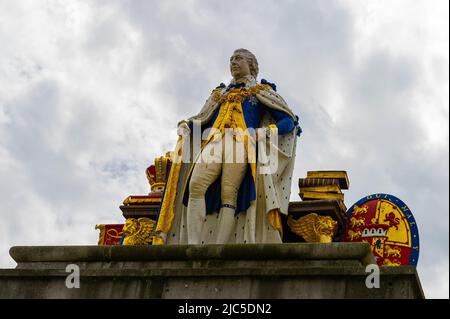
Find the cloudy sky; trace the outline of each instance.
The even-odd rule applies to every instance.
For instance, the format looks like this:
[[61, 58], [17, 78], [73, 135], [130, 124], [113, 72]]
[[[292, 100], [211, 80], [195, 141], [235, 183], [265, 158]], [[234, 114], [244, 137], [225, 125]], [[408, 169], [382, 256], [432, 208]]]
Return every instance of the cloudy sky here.
[[[414, 213], [420, 230], [421, 250], [418, 270], [427, 298], [449, 298], [449, 196], [449, 86], [448, 0], [428, 0], [218, 1], [182, 0], [178, 1], [110, 0], [106, 1], [0, 0], [0, 184], [0, 267], [14, 267], [7, 250], [14, 245], [96, 244], [98, 238], [95, 223], [123, 223], [119, 205], [126, 196], [149, 192], [144, 171], [154, 158], [173, 148], [176, 138], [176, 122], [197, 112], [212, 89], [220, 83], [229, 81], [228, 60], [234, 48], [245, 47], [256, 53], [260, 66], [260, 77], [276, 83], [279, 92], [299, 116], [304, 133], [299, 141], [294, 179], [305, 176], [308, 170], [335, 169], [348, 171], [351, 187], [346, 193], [346, 206], [371, 193], [389, 193], [402, 199]], [[298, 200], [297, 187], [294, 183], [291, 199]]]

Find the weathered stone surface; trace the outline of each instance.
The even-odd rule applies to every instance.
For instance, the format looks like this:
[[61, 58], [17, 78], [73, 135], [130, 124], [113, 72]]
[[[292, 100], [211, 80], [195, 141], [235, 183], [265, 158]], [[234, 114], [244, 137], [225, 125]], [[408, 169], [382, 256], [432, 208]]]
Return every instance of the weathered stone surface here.
[[[16, 268], [0, 270], [0, 298], [424, 298], [415, 267], [381, 267], [381, 287], [377, 289], [368, 289], [365, 284], [366, 277], [365, 266], [374, 262], [368, 245], [364, 243], [343, 243], [317, 244], [301, 243], [296, 244], [215, 245], [195, 246], [151, 246], [133, 247], [99, 246], [19, 247], [11, 247], [10, 254], [18, 264]], [[68, 263], [80, 266], [81, 279], [80, 288], [68, 289], [65, 285], [67, 274], [65, 270]]]

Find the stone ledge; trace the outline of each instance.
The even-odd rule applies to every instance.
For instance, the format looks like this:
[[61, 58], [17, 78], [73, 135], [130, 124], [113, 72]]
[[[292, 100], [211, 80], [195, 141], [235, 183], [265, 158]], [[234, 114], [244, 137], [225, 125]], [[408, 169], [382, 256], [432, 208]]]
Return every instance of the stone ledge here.
[[[157, 269], [82, 269], [80, 272], [81, 277], [166, 277], [210, 277], [208, 276], [221, 277], [247, 276], [249, 277], [272, 276], [349, 276], [366, 277], [365, 267], [316, 267], [294, 268], [282, 268], [238, 267], [236, 268], [202, 268], [180, 269], [175, 268]], [[40, 277], [44, 276], [55, 277], [67, 277], [68, 273], [62, 269], [0, 269], [0, 277]], [[416, 276], [417, 272], [415, 267], [411, 266], [403, 267], [380, 267], [380, 274], [385, 277], [394, 276]]]
[[[215, 245], [193, 246], [145, 246], [137, 247], [93, 246], [11, 247], [11, 255], [18, 264], [16, 269], [0, 269], [0, 298], [182, 298], [231, 298], [381, 298], [424, 298], [417, 272], [415, 267], [380, 267], [380, 289], [368, 289], [365, 283], [367, 276], [365, 264], [375, 263], [368, 243], [341, 243], [319, 244], [297, 243], [293, 244]], [[77, 264], [80, 268], [80, 289], [68, 289], [65, 284], [68, 274], [65, 269], [68, 264]]]
[[213, 259], [226, 260], [284, 260], [288, 259], [301, 260], [358, 260], [364, 265], [375, 263], [368, 243], [329, 243], [325, 244], [311, 243], [285, 243], [283, 244], [247, 244], [225, 245], [179, 245], [157, 246], [135, 246], [131, 247], [109, 246], [19, 246], [10, 248], [10, 255], [18, 264], [34, 262], [68, 262], [72, 261], [83, 262], [135, 261], [190, 260], [209, 260]]
[[169, 272], [150, 270], [97, 270], [81, 271], [80, 289], [69, 289], [64, 285], [68, 274], [60, 270], [0, 270], [0, 298], [65, 298], [125, 299], [129, 298], [184, 299], [279, 299], [356, 298], [397, 299], [424, 298], [420, 285], [417, 279], [415, 269], [405, 269], [396, 267], [387, 271], [381, 270], [380, 288], [369, 289], [365, 286], [366, 274], [359, 269], [312, 269], [308, 271], [294, 270], [278, 270], [271, 272], [263, 269], [258, 271], [247, 269], [243, 272], [239, 269], [219, 269], [209, 272], [197, 271]]

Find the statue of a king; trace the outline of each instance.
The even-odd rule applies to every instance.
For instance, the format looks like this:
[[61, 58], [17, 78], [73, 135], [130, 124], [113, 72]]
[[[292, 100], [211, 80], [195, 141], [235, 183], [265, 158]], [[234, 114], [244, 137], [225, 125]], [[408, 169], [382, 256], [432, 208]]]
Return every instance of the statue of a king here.
[[179, 140], [172, 156], [172, 162], [158, 217], [153, 244], [216, 244], [239, 243], [282, 243], [281, 213], [287, 215], [295, 157], [297, 137], [301, 132], [297, 117], [277, 92], [275, 84], [263, 80], [258, 84], [256, 80], [259, 70], [256, 56], [246, 49], [237, 49], [230, 58], [230, 68], [232, 79], [229, 85], [222, 84], [214, 89], [199, 114], [178, 123]]

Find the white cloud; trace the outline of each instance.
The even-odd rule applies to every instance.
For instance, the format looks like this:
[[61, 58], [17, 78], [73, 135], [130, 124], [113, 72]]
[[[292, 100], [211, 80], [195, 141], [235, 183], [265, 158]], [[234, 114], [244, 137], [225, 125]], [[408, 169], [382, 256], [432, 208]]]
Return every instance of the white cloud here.
[[419, 274], [423, 274], [420, 278], [425, 295], [426, 298], [431, 299], [449, 299], [449, 291], [448, 287], [449, 277], [449, 264], [448, 259], [442, 258], [436, 258], [434, 262], [425, 267], [418, 267], [419, 271]]

